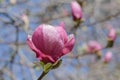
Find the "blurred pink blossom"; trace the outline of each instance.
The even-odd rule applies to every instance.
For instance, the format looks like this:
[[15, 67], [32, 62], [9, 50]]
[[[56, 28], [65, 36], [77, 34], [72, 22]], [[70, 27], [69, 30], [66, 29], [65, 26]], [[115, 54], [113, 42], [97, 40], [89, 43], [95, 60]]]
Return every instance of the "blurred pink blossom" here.
[[64, 28], [65, 27], [65, 23], [62, 21], [60, 24], [60, 26]]
[[112, 57], [112, 52], [108, 52], [105, 54], [104, 61], [105, 62], [107, 63], [111, 61]]
[[78, 20], [82, 18], [82, 9], [80, 5], [77, 1], [72, 1], [71, 3], [72, 15], [74, 20]]
[[109, 31], [108, 35], [108, 39], [114, 41], [116, 38], [116, 34], [117, 36], [116, 30], [114, 28], [110, 28]]
[[28, 44], [31, 49], [36, 53], [36, 57], [41, 61], [45, 63], [53, 63], [57, 61], [62, 56], [69, 53], [71, 51], [72, 51], [74, 45], [75, 39], [73, 34], [72, 34], [68, 36], [67, 35], [67, 34], [63, 27], [56, 27], [49, 25], [43, 24], [41, 25], [35, 29], [35, 30], [32, 36], [30, 36], [32, 37], [28, 36], [27, 41]]
[[102, 46], [96, 41], [90, 41], [87, 46], [87, 52], [92, 53], [96, 51], [98, 51], [102, 49]]
[[68, 11], [65, 9], [63, 9], [63, 13], [65, 17], [66, 16], [68, 15]]

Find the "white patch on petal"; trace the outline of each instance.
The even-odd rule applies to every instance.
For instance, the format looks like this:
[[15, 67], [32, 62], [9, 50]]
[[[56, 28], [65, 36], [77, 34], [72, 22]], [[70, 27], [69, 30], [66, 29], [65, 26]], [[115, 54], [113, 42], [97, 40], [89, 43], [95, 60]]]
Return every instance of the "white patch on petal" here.
[[68, 36], [68, 41], [70, 41], [74, 36], [75, 35], [71, 34]]
[[30, 35], [28, 35], [29, 40], [32, 40], [32, 36]]

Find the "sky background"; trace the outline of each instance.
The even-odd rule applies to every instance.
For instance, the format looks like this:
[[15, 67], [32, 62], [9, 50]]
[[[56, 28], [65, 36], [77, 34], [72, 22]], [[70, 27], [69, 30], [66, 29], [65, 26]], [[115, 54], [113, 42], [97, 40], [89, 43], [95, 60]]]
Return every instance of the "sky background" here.
[[[68, 34], [75, 33], [76, 42], [73, 51], [69, 54], [62, 57], [63, 61], [62, 65], [57, 69], [50, 71], [47, 76], [44, 77], [43, 80], [97, 80], [119, 80], [120, 78], [119, 73], [120, 75], [120, 0], [77, 0], [79, 1], [83, 1], [83, 4], [84, 3], [82, 7], [83, 11], [83, 16], [84, 22], [80, 25], [78, 29], [74, 30], [73, 31], [74, 22], [72, 19], [70, 3], [73, 0], [59, 0], [61, 1], [55, 0], [0, 0], [0, 80], [37, 80], [41, 73], [42, 69], [41, 67], [36, 65], [35, 62], [38, 62], [33, 51], [32, 52], [26, 43], [27, 36], [28, 34], [32, 34], [35, 28], [44, 23], [47, 24], [55, 25], [59, 25], [62, 21], [65, 22], [65, 28]], [[108, 31], [107, 26], [108, 24], [112, 26], [117, 32], [117, 39], [116, 39], [114, 47], [109, 49], [104, 49], [100, 52], [102, 52], [102, 57], [100, 60], [96, 60], [96, 56], [94, 55], [82, 55], [84, 45], [90, 41], [91, 40], [95, 40], [99, 42], [104, 47], [107, 43], [107, 35]], [[113, 53], [113, 57], [111, 62], [107, 64], [104, 64], [103, 61], [104, 56], [107, 51], [111, 51]], [[23, 15], [27, 15], [27, 18], [23, 19]], [[74, 57], [78, 55], [80, 55], [78, 58]], [[12, 1], [16, 1], [17, 2], [12, 2]]]

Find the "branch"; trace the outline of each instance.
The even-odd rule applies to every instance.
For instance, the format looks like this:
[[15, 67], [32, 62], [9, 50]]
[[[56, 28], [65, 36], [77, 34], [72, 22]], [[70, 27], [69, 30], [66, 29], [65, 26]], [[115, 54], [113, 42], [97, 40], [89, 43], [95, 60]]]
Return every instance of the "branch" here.
[[110, 15], [105, 18], [95, 22], [88, 24], [86, 25], [89, 26], [95, 25], [101, 23], [102, 23], [106, 21], [111, 20], [111, 19], [116, 17], [120, 15], [120, 12], [115, 13], [117, 14]]
[[42, 80], [42, 78], [49, 72], [44, 73], [46, 72], [43, 71], [39, 78], [38, 79], [38, 80]]

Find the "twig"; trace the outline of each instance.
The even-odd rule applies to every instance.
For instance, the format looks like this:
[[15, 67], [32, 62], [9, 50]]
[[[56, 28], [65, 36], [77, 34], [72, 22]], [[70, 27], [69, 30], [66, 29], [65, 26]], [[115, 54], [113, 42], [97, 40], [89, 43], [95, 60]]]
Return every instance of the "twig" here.
[[43, 71], [39, 78], [38, 79], [38, 80], [42, 80], [42, 78], [49, 72], [45, 72]]
[[96, 24], [104, 22], [112, 19], [113, 18], [114, 18], [120, 15], [120, 12], [115, 13], [117, 14], [110, 15], [105, 18], [95, 22], [88, 24], [87, 25], [87, 26], [96, 25]]

